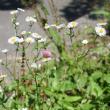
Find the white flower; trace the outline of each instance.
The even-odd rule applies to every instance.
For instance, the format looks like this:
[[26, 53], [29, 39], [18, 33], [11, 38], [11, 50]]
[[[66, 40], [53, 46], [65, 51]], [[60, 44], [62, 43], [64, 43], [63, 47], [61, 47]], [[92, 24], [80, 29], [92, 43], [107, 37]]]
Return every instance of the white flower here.
[[31, 37], [29, 37], [24, 40], [28, 43], [34, 43], [36, 41]]
[[13, 44], [15, 44], [17, 41], [18, 37], [14, 36], [15, 37], [12, 37], [8, 39], [8, 43]]
[[28, 110], [28, 108], [21, 108], [23, 109], [18, 109], [21, 110]]
[[56, 24], [50, 24], [52, 25], [46, 24], [45, 23], [45, 27], [43, 28], [48, 29], [52, 27], [56, 27]]
[[16, 15], [18, 12], [18, 10], [14, 10], [9, 13], [12, 15]]
[[49, 29], [51, 26], [47, 24], [46, 23], [44, 28], [46, 29]]
[[33, 23], [38, 21], [34, 18], [30, 16], [27, 16], [25, 19], [26, 22], [33, 22]]
[[26, 31], [22, 31], [21, 34], [21, 35], [25, 35], [27, 32]]
[[53, 59], [51, 58], [43, 58], [42, 61], [44, 63], [49, 61]]
[[32, 63], [31, 66], [31, 68], [38, 69], [41, 67], [41, 64]]
[[20, 26], [18, 25], [21, 23], [17, 22], [15, 24], [16, 26]]
[[105, 36], [106, 35], [106, 31], [105, 28], [104, 28], [100, 26], [96, 26], [95, 28], [96, 34], [100, 36], [101, 37]]
[[67, 28], [74, 28], [79, 24], [77, 22], [73, 21], [71, 23], [70, 21], [67, 25]]
[[25, 12], [25, 10], [21, 8], [17, 8], [18, 11]]
[[107, 22], [102, 22], [104, 23], [97, 23], [97, 26], [106, 26], [107, 24]]
[[17, 43], [23, 43], [24, 41], [24, 39], [22, 38], [17, 38]]
[[65, 27], [65, 24], [61, 24], [55, 27], [58, 29], [60, 29]]
[[8, 49], [3, 49], [1, 52], [5, 54], [8, 52]]
[[39, 39], [43, 37], [37, 33], [32, 33], [32, 37]]
[[46, 42], [46, 38], [41, 38], [41, 39], [37, 41], [40, 43]]
[[0, 77], [0, 79], [7, 77], [7, 75], [3, 74], [5, 75], [1, 74]]
[[88, 44], [88, 39], [87, 41], [86, 39], [82, 41], [82, 44]]

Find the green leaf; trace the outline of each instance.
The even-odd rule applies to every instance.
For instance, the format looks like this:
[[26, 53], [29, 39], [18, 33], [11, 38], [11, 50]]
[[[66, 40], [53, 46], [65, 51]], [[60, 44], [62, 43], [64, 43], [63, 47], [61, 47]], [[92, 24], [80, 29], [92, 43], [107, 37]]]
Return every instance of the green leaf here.
[[58, 101], [58, 102], [61, 106], [67, 110], [74, 110], [74, 107], [72, 106], [73, 105], [64, 101]]
[[99, 85], [91, 79], [90, 83], [88, 87], [87, 92], [91, 95], [95, 95], [93, 96], [98, 97], [102, 95], [103, 91]]
[[45, 94], [49, 95], [47, 96], [52, 96], [56, 97], [58, 95], [52, 91], [48, 88], [44, 90], [45, 92]]
[[110, 83], [110, 74], [106, 74], [105, 76], [104, 74], [104, 80], [108, 83]]
[[96, 80], [102, 77], [102, 75], [103, 75], [101, 71], [95, 71], [91, 76], [93, 80]]
[[84, 103], [86, 104], [81, 104], [81, 110], [92, 110], [93, 109], [93, 105], [88, 103]]
[[85, 86], [87, 82], [87, 78], [88, 78], [86, 74], [83, 74], [79, 75], [74, 75], [77, 76], [76, 81], [77, 88], [80, 90], [81, 89]]
[[59, 88], [61, 91], [72, 90], [75, 88], [73, 83], [69, 81], [64, 81], [59, 84]]
[[81, 100], [83, 98], [80, 96], [65, 96], [64, 99], [65, 102], [75, 102]]

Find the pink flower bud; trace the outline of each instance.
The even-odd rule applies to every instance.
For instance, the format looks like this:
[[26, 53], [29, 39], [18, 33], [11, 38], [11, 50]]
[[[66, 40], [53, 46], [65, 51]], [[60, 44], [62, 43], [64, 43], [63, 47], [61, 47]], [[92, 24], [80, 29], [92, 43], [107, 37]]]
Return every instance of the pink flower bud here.
[[49, 50], [43, 50], [42, 52], [42, 56], [45, 58], [49, 58], [53, 55], [52, 54]]

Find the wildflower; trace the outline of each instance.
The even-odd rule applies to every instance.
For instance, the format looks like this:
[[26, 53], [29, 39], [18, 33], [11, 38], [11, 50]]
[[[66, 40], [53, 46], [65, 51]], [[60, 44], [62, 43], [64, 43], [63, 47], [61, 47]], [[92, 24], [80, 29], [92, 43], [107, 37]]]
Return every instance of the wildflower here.
[[88, 39], [87, 41], [86, 39], [82, 41], [82, 44], [88, 44]]
[[38, 69], [41, 67], [41, 64], [32, 63], [31, 66], [31, 68]]
[[95, 28], [96, 34], [100, 36], [101, 37], [105, 36], [106, 35], [106, 31], [105, 28], [104, 28], [100, 26], [96, 26]]
[[30, 16], [27, 16], [25, 19], [26, 22], [33, 22], [33, 23], [37, 22], [36, 19]]
[[22, 38], [17, 38], [17, 43], [23, 43], [24, 41], [24, 39]]
[[60, 29], [65, 27], [65, 24], [61, 24], [55, 27], [58, 29]]
[[7, 75], [3, 74], [5, 75], [1, 74], [0, 77], [0, 79], [7, 77]]
[[21, 34], [21, 35], [25, 35], [27, 32], [26, 31], [22, 31]]
[[21, 8], [17, 8], [18, 11], [25, 12], [25, 10]]
[[48, 58], [52, 56], [52, 53], [48, 50], [43, 50], [42, 53], [42, 55], [44, 58]]
[[21, 23], [17, 22], [15, 24], [16, 26], [20, 26], [18, 25]]
[[71, 23], [70, 21], [67, 25], [67, 28], [74, 28], [79, 24], [77, 22], [73, 21]]
[[28, 108], [23, 108], [20, 110], [28, 110]]
[[32, 33], [32, 37], [39, 39], [42, 38], [40, 37], [42, 36], [37, 33]]
[[14, 10], [9, 13], [12, 15], [16, 15], [18, 12], [18, 10]]
[[18, 37], [14, 36], [8, 39], [8, 43], [13, 44], [15, 44], [17, 40]]
[[40, 43], [46, 42], [46, 38], [41, 38], [41, 39], [37, 41]]
[[49, 61], [53, 59], [51, 58], [43, 58], [42, 61], [44, 63]]
[[5, 54], [8, 52], [8, 49], [3, 49], [1, 52]]
[[47, 24], [46, 23], [44, 28], [46, 29], [49, 29], [51, 26]]
[[107, 22], [102, 22], [104, 23], [97, 23], [97, 26], [106, 26], [107, 24]]
[[50, 24], [45, 24], [45, 27], [43, 28], [48, 29], [52, 27], [56, 27], [56, 24], [48, 25]]
[[29, 37], [24, 40], [28, 43], [34, 43], [36, 41], [31, 37]]

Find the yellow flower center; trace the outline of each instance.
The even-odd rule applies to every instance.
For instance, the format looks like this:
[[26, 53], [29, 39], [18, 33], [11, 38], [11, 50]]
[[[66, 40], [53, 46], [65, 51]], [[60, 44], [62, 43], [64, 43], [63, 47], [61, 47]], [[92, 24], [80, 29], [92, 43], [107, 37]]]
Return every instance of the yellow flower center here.
[[99, 32], [102, 33], [104, 32], [104, 29], [100, 29]]
[[77, 26], [77, 23], [76, 22], [72, 22], [72, 26], [75, 27]]

